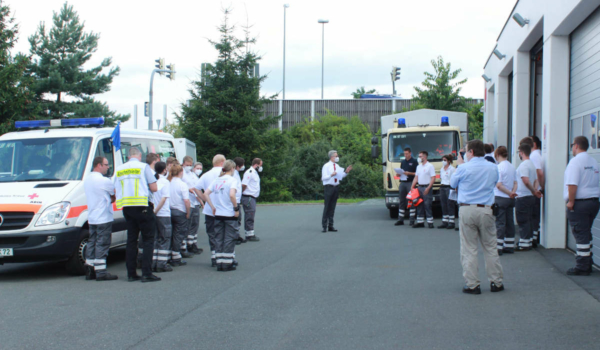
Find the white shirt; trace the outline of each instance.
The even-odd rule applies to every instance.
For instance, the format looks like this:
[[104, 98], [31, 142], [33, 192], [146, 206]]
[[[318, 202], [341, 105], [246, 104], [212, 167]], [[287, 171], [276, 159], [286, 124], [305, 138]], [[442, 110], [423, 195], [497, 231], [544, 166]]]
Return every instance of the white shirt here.
[[187, 214], [187, 212], [184, 200], [189, 200], [190, 195], [189, 192], [189, 188], [185, 182], [178, 177], [173, 177], [170, 186], [170, 197], [169, 201], [171, 210], [175, 209]]
[[[498, 183], [502, 183], [504, 187], [510, 191], [512, 191], [514, 184], [516, 180], [516, 171], [514, 167], [507, 159], [498, 164], [498, 168], [499, 176]], [[494, 192], [495, 196], [506, 198], [510, 198], [510, 196], [496, 188], [494, 188]]]
[[419, 185], [429, 185], [431, 178], [435, 178], [436, 175], [434, 166], [429, 162], [425, 163], [427, 164], [422, 164], [417, 166], [416, 173], [418, 184]]
[[518, 197], [524, 197], [533, 195], [529, 189], [525, 185], [522, 180], [523, 177], [528, 177], [530, 183], [533, 187], [535, 181], [537, 180], [537, 175], [535, 167], [533, 163], [529, 158], [521, 163], [516, 172], [517, 174], [517, 181], [518, 185], [516, 193], [517, 193]]
[[[203, 174], [200, 179], [196, 183], [195, 188], [202, 191], [206, 191], [215, 179], [218, 178], [222, 170], [222, 167], [213, 167], [211, 170]], [[205, 205], [203, 211], [205, 215], [213, 216], [212, 210], [209, 205]], [[211, 199], [212, 201], [212, 196]]]
[[450, 164], [446, 170], [443, 166], [440, 170], [441, 185], [449, 185], [450, 183], [450, 179], [452, 175], [456, 170], [456, 168], [451, 165]]
[[88, 207], [88, 220], [89, 224], [96, 225], [112, 222], [114, 221], [113, 214], [113, 207], [110, 196], [115, 194], [115, 189], [113, 183], [110, 179], [105, 177], [100, 172], [92, 172], [86, 176], [84, 183], [84, 189], [86, 196]]
[[243, 177], [242, 184], [247, 186], [245, 190], [243, 191], [243, 195], [250, 196], [258, 199], [260, 192], [260, 178], [256, 169], [251, 168], [245, 172]]
[[[329, 162], [323, 165], [322, 172], [322, 181], [324, 186], [329, 185], [338, 186], [341, 181], [348, 175], [344, 170], [344, 168], [333, 162], [329, 161]], [[331, 176], [332, 172], [336, 172], [336, 176]]]
[[224, 175], [219, 177], [213, 181], [209, 188], [211, 192], [210, 198], [216, 210], [216, 216], [233, 217], [235, 216], [234, 208], [230, 198], [230, 191], [233, 190], [237, 192], [237, 181], [231, 175]]
[[575, 199], [583, 199], [600, 197], [600, 181], [599, 166], [596, 160], [590, 156], [587, 152], [580, 153], [570, 160], [565, 171], [564, 178], [564, 200], [568, 202], [568, 185], [577, 185], [577, 189]]
[[[184, 174], [182, 180], [187, 184], [188, 188], [194, 188], [199, 179], [197, 175], [191, 171], [188, 172], [184, 170]], [[194, 193], [190, 193], [189, 197], [190, 203], [191, 208], [194, 208], [200, 204], [195, 194]]]
[[242, 181], [238, 171], [234, 169], [234, 173], [233, 178], [237, 181], [236, 196], [236, 200], [239, 205], [241, 203], [242, 189]]
[[[543, 168], [542, 156], [540, 150], [536, 150], [532, 150], [532, 151], [530, 155], [530, 159], [534, 165], [536, 170], [542, 170]], [[541, 189], [541, 185], [540, 186], [539, 184], [538, 189]]]
[[158, 206], [160, 202], [163, 198], [166, 198], [166, 201], [156, 215], [158, 217], [171, 217], [170, 204], [170, 183], [166, 177], [160, 174], [157, 183], [157, 191], [153, 193], [153, 202], [155, 206]]

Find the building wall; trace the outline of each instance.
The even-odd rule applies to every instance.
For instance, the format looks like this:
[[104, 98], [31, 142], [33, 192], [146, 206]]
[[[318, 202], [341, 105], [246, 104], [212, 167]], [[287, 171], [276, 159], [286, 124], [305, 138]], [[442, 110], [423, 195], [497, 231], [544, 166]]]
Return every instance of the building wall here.
[[[543, 42], [543, 77], [536, 77], [542, 86], [541, 99], [536, 105], [539, 114], [541, 106], [541, 123], [537, 123], [535, 133], [543, 140], [542, 152], [546, 177], [546, 193], [543, 200], [542, 221], [542, 245], [548, 248], [566, 248], [566, 229], [565, 206], [562, 198], [564, 170], [568, 160], [569, 119], [570, 35], [600, 4], [600, 0], [519, 0], [500, 34], [495, 47], [506, 57], [499, 58], [491, 54], [484, 67], [484, 74], [492, 80], [486, 83], [486, 91], [496, 91], [494, 101], [486, 101], [484, 120], [486, 125], [494, 124], [501, 125], [508, 122], [504, 108], [497, 105], [506, 102], [500, 100], [506, 84], [506, 77], [512, 72], [514, 77], [512, 89], [515, 93], [512, 97], [513, 110], [512, 135], [503, 136], [504, 131], [501, 127], [485, 133], [487, 143], [500, 140], [497, 146], [513, 141], [513, 158], [517, 166], [516, 146], [519, 140], [530, 133], [529, 124], [531, 109], [531, 66], [530, 51], [541, 38]], [[523, 28], [511, 18], [516, 12], [530, 21]]]

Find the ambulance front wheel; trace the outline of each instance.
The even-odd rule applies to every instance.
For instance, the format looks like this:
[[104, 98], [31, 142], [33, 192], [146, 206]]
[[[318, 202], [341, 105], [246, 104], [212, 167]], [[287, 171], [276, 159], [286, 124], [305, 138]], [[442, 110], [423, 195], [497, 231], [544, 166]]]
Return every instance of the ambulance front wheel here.
[[89, 231], [86, 229], [82, 229], [80, 237], [78, 243], [75, 250], [72, 255], [69, 259], [66, 264], [66, 269], [68, 274], [79, 276], [85, 274], [85, 253], [88, 240], [89, 236]]
[[396, 208], [389, 208], [390, 218], [394, 219], [398, 217], [398, 209]]

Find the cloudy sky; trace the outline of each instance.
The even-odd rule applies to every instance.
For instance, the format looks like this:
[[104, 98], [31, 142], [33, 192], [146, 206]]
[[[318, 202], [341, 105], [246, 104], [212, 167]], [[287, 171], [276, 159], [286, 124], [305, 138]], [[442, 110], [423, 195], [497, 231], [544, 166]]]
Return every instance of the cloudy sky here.
[[[250, 48], [262, 56], [260, 71], [268, 76], [262, 87], [262, 94], [269, 95], [281, 92], [283, 71], [283, 5], [287, 2], [286, 87], [286, 99], [319, 99], [321, 92], [321, 25], [316, 22], [322, 18], [330, 21], [325, 27], [325, 99], [351, 98], [350, 93], [360, 86], [377, 89], [379, 93], [391, 94], [390, 71], [394, 65], [402, 67], [402, 76], [395, 89], [404, 97], [412, 97], [414, 87], [424, 79], [423, 71], [431, 71], [430, 61], [440, 55], [455, 68], [462, 68], [461, 78], [469, 78], [462, 91], [465, 97], [483, 98], [483, 67], [516, 0], [483, 1], [479, 0], [382, 0], [370, 2], [327, 0], [226, 0], [172, 1], [136, 0], [70, 0], [88, 30], [100, 34], [99, 48], [88, 65], [97, 65], [104, 57], [113, 57], [113, 63], [121, 68], [121, 73], [113, 82], [111, 91], [98, 97], [119, 113], [133, 113], [133, 105], [139, 105], [139, 127], [147, 127], [147, 118], [143, 118], [143, 103], [148, 100], [149, 82], [155, 59], [162, 57], [176, 65], [177, 75], [174, 83], [165, 77], [155, 77], [154, 87], [155, 115], [162, 115], [163, 105], [167, 104], [169, 115], [178, 110], [180, 104], [189, 98], [190, 83], [197, 79], [201, 63], [215, 61], [216, 53], [206, 39], [218, 39], [217, 26], [223, 21], [222, 7], [232, 7], [231, 23], [237, 25], [237, 33], [242, 36], [242, 26], [249, 22], [258, 42]], [[3, 0], [12, 10], [20, 26], [20, 38], [16, 51], [29, 52], [28, 36], [34, 34], [40, 22], [51, 24], [53, 11], [59, 11], [64, 0]]]

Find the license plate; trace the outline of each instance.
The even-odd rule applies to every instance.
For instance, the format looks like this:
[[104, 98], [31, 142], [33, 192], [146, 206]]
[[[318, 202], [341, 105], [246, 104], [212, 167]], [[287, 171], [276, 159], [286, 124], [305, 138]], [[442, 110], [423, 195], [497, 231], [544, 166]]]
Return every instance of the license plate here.
[[0, 257], [7, 256], [13, 256], [13, 248], [0, 248]]

